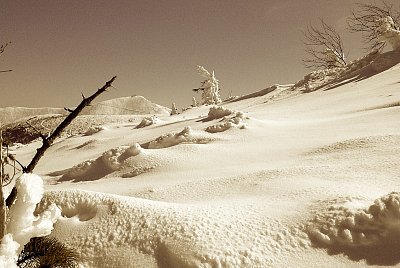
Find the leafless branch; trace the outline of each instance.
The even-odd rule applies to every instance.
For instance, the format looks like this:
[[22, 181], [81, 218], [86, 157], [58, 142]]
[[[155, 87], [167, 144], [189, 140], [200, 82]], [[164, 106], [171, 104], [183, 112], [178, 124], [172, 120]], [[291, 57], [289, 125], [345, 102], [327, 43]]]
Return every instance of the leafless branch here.
[[307, 57], [303, 59], [303, 62], [307, 68], [317, 69], [320, 68], [329, 68], [343, 66], [347, 66], [346, 58], [344, 52], [343, 43], [341, 37], [337, 31], [331, 26], [326, 23], [323, 19], [320, 19], [320, 23], [319, 27], [311, 25], [308, 26], [306, 31], [303, 32], [303, 42], [306, 48]]
[[[41, 147], [37, 149], [37, 151], [28, 166], [23, 168], [23, 173], [28, 173], [32, 172], [35, 167], [48, 148], [53, 144], [56, 138], [58, 138], [65, 129], [80, 113], [83, 109], [87, 106], [97, 97], [108, 89], [112, 84], [116, 78], [115, 76], [106, 82], [104, 86], [97, 90], [94, 94], [87, 98], [82, 95], [83, 99], [79, 105], [72, 111], [48, 137], [42, 137], [43, 142]], [[6, 204], [9, 208], [13, 203], [17, 192], [15, 186], [6, 201]]]
[[379, 32], [378, 30], [381, 25], [380, 20], [383, 18], [390, 17], [394, 21], [394, 30], [400, 30], [399, 24], [400, 20], [400, 11], [394, 8], [392, 4], [383, 1], [379, 7], [377, 4], [371, 4], [357, 3], [355, 8], [352, 11], [352, 13], [348, 20], [347, 19], [348, 29], [352, 32], [361, 33], [362, 35], [366, 50], [380, 50], [386, 45], [384, 41], [379, 40]]
[[[0, 45], [0, 56], [4, 53], [5, 49], [11, 42], [7, 42], [7, 43]], [[0, 73], [9, 72], [13, 71], [9, 69], [10, 70], [0, 70]]]

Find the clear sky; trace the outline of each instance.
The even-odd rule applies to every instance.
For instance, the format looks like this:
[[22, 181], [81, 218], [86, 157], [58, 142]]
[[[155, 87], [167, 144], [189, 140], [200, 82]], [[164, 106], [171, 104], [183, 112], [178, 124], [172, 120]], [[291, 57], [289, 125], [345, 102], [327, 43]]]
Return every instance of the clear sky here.
[[310, 23], [317, 23], [319, 18], [323, 18], [343, 34], [346, 49], [352, 58], [362, 55], [362, 46], [358, 35], [345, 33], [345, 20], [356, 1], [350, 0], [149, 0], [104, 0], [98, 1], [84, 0], [0, 0], [0, 42], [12, 42], [0, 59], [0, 70], [13, 69], [11, 73], [0, 73], [0, 107], [15, 106], [41, 107], [46, 106], [60, 107], [77, 105], [83, 91], [87, 96], [113, 76], [118, 75], [115, 86], [103, 99], [134, 95], [142, 95], [156, 103], [170, 107], [172, 102], [176, 102], [178, 107], [190, 105], [192, 96], [198, 96], [190, 90], [199, 86], [202, 79], [196, 72], [196, 65], [204, 65], [209, 71], [214, 70], [221, 84], [221, 94], [223, 98], [232, 95], [240, 95], [256, 91], [277, 83], [284, 84], [296, 82], [308, 72], [301, 63], [305, 48], [301, 41], [301, 31]]

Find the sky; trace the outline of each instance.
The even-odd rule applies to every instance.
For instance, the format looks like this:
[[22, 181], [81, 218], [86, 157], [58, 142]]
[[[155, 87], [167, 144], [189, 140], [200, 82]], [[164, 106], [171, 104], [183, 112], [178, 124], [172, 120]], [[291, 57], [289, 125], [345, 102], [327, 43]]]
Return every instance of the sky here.
[[198, 87], [203, 79], [196, 72], [196, 65], [202, 65], [210, 71], [214, 70], [220, 85], [222, 98], [254, 92], [275, 84], [287, 84], [296, 82], [309, 72], [300, 61], [304, 56], [304, 46], [301, 40], [303, 30], [310, 24], [317, 24], [320, 17], [332, 25], [343, 35], [345, 50], [349, 52], [349, 59], [360, 57], [363, 53], [360, 35], [346, 32], [346, 19], [356, 1], [350, 0], [131, 0], [98, 1], [65, 0], [0, 0], [0, 43], [12, 41], [0, 58], [0, 70], [13, 69], [10, 73], [0, 73], [0, 107], [16, 106], [35, 107], [74, 107], [81, 101], [81, 92], [88, 96], [116, 74], [117, 79], [110, 90], [98, 100], [135, 95], [141, 95], [154, 102], [169, 107], [175, 102], [178, 108], [189, 106], [194, 95], [198, 100], [202, 97], [191, 90]]

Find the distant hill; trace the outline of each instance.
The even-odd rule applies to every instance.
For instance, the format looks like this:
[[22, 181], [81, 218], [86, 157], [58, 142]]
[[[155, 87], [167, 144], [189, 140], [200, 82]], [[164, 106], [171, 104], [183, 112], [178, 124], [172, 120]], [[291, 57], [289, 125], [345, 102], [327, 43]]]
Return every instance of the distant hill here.
[[4, 108], [0, 108], [0, 123], [2, 124], [6, 124], [14, 122], [26, 117], [30, 117], [34, 116], [50, 114], [66, 114], [67, 112], [62, 108], [53, 108], [49, 107], [41, 108], [36, 108], [16, 107], [8, 107]]
[[86, 107], [81, 114], [88, 115], [105, 115], [109, 114], [116, 115], [127, 115], [132, 114], [136, 115], [149, 114], [164, 114], [168, 115], [170, 113], [170, 109], [160, 105], [154, 103], [148, 100], [142, 96], [131, 96], [127, 97], [124, 97], [113, 99], [108, 100], [94, 104], [90, 107]]
[[[170, 109], [154, 103], [141, 96], [130, 96], [128, 97], [124, 97], [103, 101], [104, 102], [95, 103], [91, 106], [83, 110], [82, 115], [126, 115], [133, 114], [131, 115], [154, 114], [170, 114]], [[68, 114], [63, 108], [52, 108], [48, 107], [44, 108], [9, 107], [8, 107], [4, 108], [0, 108], [0, 124], [6, 124], [11, 123], [26, 117], [51, 114]]]

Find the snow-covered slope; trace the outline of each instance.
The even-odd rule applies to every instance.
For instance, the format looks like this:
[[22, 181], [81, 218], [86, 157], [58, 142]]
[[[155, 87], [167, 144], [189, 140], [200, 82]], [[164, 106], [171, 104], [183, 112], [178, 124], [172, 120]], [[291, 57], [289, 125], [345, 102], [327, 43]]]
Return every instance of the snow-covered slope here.
[[[368, 76], [360, 76], [361, 72], [355, 71], [351, 78], [324, 88], [318, 79], [318, 87], [310, 91], [301, 87], [281, 86], [223, 104], [218, 108], [211, 106], [195, 107], [175, 116], [161, 116], [147, 125], [138, 120], [123, 120], [92, 132], [61, 139], [48, 151], [34, 171], [45, 178], [47, 193], [39, 211], [53, 201], [61, 207], [63, 216], [55, 225], [54, 235], [79, 251], [83, 266], [90, 267], [363, 267], [368, 265], [399, 266], [400, 201], [400, 165], [400, 66], [397, 58], [390, 58], [391, 63], [385, 68]], [[29, 162], [40, 141], [14, 149], [18, 159], [24, 163]]]

